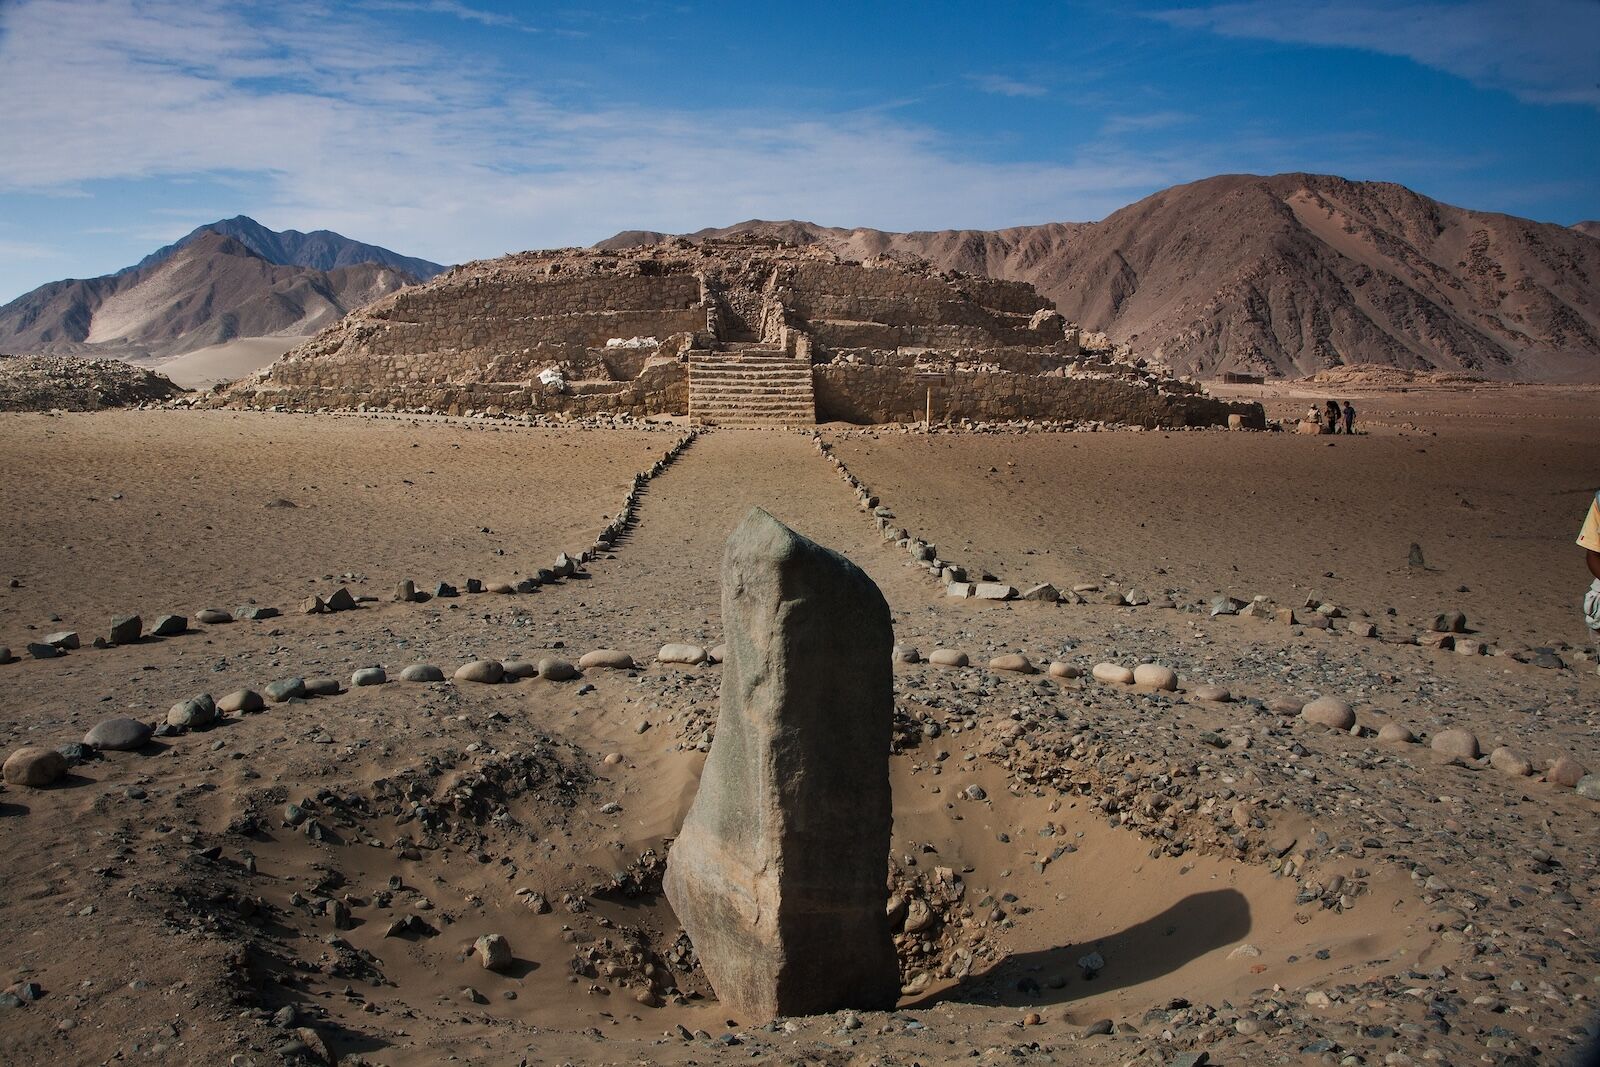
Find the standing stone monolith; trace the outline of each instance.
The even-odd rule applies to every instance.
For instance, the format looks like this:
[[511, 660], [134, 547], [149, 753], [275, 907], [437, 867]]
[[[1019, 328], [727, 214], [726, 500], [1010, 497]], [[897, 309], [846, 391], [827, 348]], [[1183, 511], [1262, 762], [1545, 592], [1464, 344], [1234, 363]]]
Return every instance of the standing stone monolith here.
[[664, 889], [719, 999], [747, 1022], [845, 1009], [892, 1009], [900, 992], [898, 964], [886, 910], [886, 881], [892, 817], [888, 764], [893, 716], [892, 630], [887, 602], [872, 581], [848, 559], [797, 534], [757, 507], [732, 532], [722, 562], [722, 614], [729, 655], [723, 668], [718, 725], [694, 802], [668, 857]]

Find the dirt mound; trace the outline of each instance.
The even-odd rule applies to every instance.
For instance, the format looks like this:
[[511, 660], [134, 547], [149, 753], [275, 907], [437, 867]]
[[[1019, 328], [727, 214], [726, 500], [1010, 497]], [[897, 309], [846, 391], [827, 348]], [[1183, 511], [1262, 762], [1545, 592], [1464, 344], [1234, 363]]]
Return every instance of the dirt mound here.
[[117, 360], [54, 356], [0, 356], [0, 411], [45, 411], [55, 409], [86, 411], [168, 400], [186, 392], [166, 377]]
[[1481, 385], [1487, 382], [1483, 377], [1464, 373], [1443, 371], [1424, 371], [1371, 364], [1355, 364], [1321, 371], [1304, 380], [1309, 383], [1319, 385], [1341, 385], [1368, 388], [1386, 388], [1409, 385], [1429, 386], [1452, 385]]

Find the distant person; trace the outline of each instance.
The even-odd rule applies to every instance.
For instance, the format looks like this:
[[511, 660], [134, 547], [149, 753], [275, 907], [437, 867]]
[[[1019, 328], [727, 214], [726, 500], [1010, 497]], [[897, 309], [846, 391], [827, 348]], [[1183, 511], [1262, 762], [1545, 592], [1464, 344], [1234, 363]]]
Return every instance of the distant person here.
[[1327, 433], [1338, 434], [1341, 415], [1338, 402], [1330, 399], [1326, 402], [1327, 422]]
[[1586, 622], [1592, 634], [1600, 642], [1600, 492], [1597, 492], [1591, 503], [1576, 543], [1586, 550], [1587, 567], [1593, 578], [1583, 602]]
[[1356, 411], [1348, 400], [1344, 402], [1343, 409], [1344, 431], [1346, 435], [1350, 435], [1354, 433], [1353, 426], [1356, 415]]

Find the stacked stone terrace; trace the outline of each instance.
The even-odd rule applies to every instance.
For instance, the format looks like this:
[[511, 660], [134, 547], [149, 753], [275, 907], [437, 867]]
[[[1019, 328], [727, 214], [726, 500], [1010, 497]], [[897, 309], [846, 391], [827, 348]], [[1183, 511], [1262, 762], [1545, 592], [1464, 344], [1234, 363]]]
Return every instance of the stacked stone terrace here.
[[356, 311], [231, 391], [230, 401], [258, 407], [357, 408], [406, 411], [682, 415], [706, 425], [791, 425], [838, 420], [862, 423], [919, 420], [924, 415], [930, 371], [944, 374], [934, 397], [935, 419], [1079, 419], [1175, 426], [1216, 424], [1241, 411], [1259, 425], [1259, 410], [1221, 404], [1189, 385], [1132, 362], [1084, 353], [1079, 332], [1027, 283], [940, 273], [917, 259], [849, 263], [822, 249], [747, 236], [618, 251], [582, 250], [525, 253], [468, 264]]

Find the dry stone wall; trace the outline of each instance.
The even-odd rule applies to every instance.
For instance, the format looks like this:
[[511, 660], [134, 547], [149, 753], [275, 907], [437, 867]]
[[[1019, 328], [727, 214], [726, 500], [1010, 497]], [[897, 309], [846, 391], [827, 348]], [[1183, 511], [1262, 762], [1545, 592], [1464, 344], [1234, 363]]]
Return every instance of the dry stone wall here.
[[[1264, 415], [1259, 404], [1225, 402], [1199, 393], [1171, 393], [1142, 381], [1120, 377], [1070, 377], [978, 372], [948, 373], [945, 384], [935, 387], [933, 413], [936, 420], [996, 421], [1063, 418], [1154, 427], [1227, 425], [1229, 414], [1241, 415], [1245, 427], [1264, 428]], [[912, 374], [896, 368], [831, 363], [814, 368], [814, 384], [819, 422], [838, 421], [860, 424], [921, 421], [925, 413], [927, 386]]]

